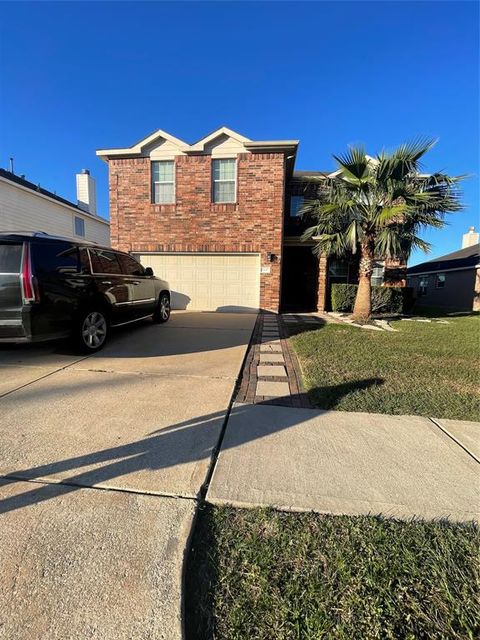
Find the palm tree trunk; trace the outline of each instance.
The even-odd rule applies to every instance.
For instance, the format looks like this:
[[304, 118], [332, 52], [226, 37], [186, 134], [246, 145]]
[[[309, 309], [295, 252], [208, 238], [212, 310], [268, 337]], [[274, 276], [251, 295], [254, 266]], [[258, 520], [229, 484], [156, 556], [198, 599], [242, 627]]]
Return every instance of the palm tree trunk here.
[[373, 244], [370, 239], [361, 244], [360, 251], [359, 278], [359, 283], [353, 311], [353, 319], [363, 321], [367, 321], [371, 315], [371, 278], [373, 271], [374, 257]]

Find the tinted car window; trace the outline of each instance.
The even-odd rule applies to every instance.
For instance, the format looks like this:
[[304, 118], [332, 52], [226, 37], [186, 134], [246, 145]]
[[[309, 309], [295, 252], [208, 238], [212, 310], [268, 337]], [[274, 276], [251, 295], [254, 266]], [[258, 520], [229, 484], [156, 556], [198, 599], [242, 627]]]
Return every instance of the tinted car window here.
[[66, 242], [56, 242], [52, 243], [32, 243], [32, 252], [34, 268], [36, 274], [59, 273], [77, 273], [79, 269], [79, 259], [77, 246]]
[[103, 274], [123, 274], [115, 252], [109, 250], [99, 249], [89, 249], [92, 265], [92, 269], [94, 273]]
[[22, 244], [0, 244], [0, 273], [19, 273], [21, 269]]
[[144, 270], [141, 264], [128, 255], [122, 254], [117, 254], [122, 270], [124, 274], [136, 276], [140, 276], [144, 275]]
[[79, 247], [79, 253], [80, 269], [82, 274], [89, 274], [90, 272], [90, 261], [88, 252], [87, 248], [83, 247]]

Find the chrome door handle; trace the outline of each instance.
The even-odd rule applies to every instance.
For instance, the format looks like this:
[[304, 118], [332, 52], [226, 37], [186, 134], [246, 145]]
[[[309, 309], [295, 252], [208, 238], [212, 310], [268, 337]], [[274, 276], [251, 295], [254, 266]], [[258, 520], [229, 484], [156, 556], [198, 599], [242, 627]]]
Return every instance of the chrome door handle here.
[[111, 281], [105, 280], [107, 281], [102, 281], [102, 284], [111, 285], [112, 283]]

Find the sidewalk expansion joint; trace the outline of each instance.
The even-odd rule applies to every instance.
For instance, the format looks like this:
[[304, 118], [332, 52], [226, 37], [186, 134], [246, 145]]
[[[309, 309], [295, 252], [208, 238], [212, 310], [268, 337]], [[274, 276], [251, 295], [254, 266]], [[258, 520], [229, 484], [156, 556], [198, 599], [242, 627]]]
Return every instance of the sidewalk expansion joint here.
[[21, 482], [42, 485], [65, 486], [77, 489], [88, 489], [104, 491], [110, 491], [122, 493], [142, 495], [154, 497], [187, 500], [197, 502], [200, 496], [188, 496], [174, 493], [149, 491], [139, 489], [110, 486], [90, 485], [71, 482], [67, 480], [63, 480], [28, 478], [22, 477], [13, 473], [6, 475], [0, 474], [0, 480], [3, 481]]
[[478, 463], [480, 464], [480, 459], [473, 453], [460, 441], [443, 426], [439, 420], [429, 417], [429, 420], [436, 426], [446, 435], [451, 439], [459, 446], [470, 456]]

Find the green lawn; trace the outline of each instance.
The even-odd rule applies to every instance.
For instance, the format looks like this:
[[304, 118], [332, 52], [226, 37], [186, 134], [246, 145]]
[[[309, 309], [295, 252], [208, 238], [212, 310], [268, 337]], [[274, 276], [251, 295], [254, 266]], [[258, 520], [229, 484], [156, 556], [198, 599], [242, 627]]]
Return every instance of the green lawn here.
[[398, 332], [383, 332], [357, 328], [342, 324], [329, 324], [315, 331], [304, 325], [291, 340], [301, 365], [306, 388], [313, 404], [318, 408], [396, 414], [413, 414], [437, 417], [471, 420], [480, 420], [480, 396], [478, 383], [480, 374], [480, 316], [448, 318], [449, 324], [397, 321], [391, 324]]
[[461, 525], [444, 522], [402, 522], [373, 517], [323, 516], [310, 513], [294, 514], [261, 509], [249, 510], [203, 506], [199, 512], [187, 568], [186, 617], [188, 640], [429, 640], [472, 639], [480, 637], [480, 608], [478, 598], [480, 585], [478, 529], [472, 524]]

